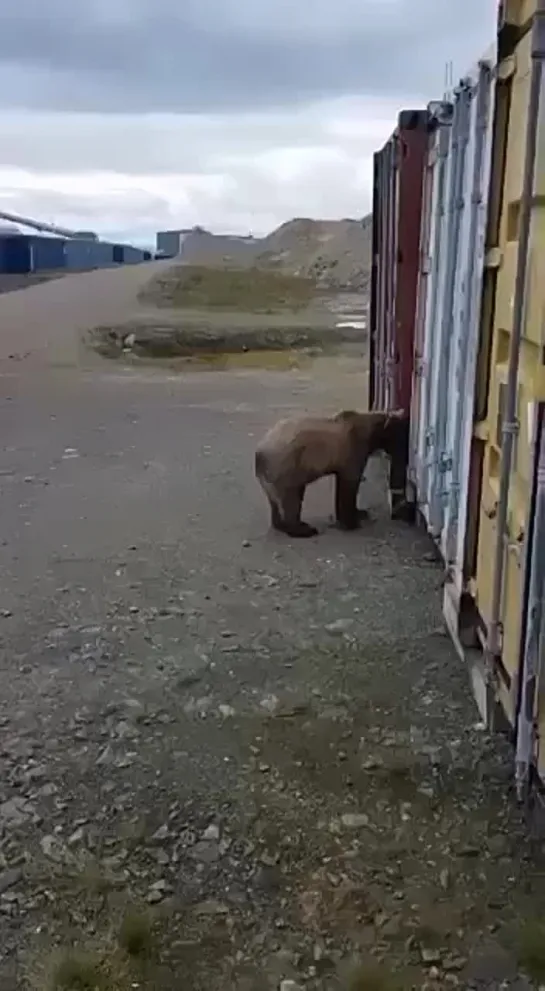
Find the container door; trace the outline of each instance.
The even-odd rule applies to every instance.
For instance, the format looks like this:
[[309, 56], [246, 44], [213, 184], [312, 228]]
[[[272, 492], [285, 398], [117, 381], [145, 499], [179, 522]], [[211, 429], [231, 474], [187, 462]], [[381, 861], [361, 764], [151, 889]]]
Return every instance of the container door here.
[[423, 183], [421, 225], [419, 249], [419, 264], [415, 326], [413, 383], [410, 421], [409, 456], [409, 467], [408, 476], [415, 486], [418, 493], [420, 490], [421, 461], [419, 455], [419, 440], [422, 428], [421, 416], [422, 406], [422, 395], [425, 373], [423, 358], [425, 318], [429, 287], [430, 259], [430, 241], [436, 157], [437, 132], [435, 128], [429, 135]]
[[430, 483], [429, 524], [432, 535], [435, 539], [440, 539], [444, 527], [448, 478], [452, 465], [452, 453], [447, 450], [448, 394], [454, 325], [454, 312], [457, 282], [461, 223], [464, 204], [463, 197], [465, 163], [469, 134], [469, 120], [468, 105], [470, 100], [469, 87], [464, 83], [456, 92], [452, 130], [452, 141], [448, 163], [448, 189], [444, 262], [441, 268], [440, 286], [441, 300], [436, 331], [439, 338], [437, 370], [432, 387], [430, 421], [433, 425], [432, 442], [429, 449], [431, 473]]
[[419, 467], [419, 502], [421, 511], [428, 525], [431, 526], [430, 507], [432, 495], [432, 482], [435, 469], [434, 458], [436, 443], [436, 432], [437, 378], [441, 345], [442, 302], [449, 215], [447, 208], [451, 160], [453, 107], [445, 104], [442, 123], [439, 129], [436, 143], [437, 161], [435, 166], [430, 231], [430, 264], [429, 285], [424, 324], [424, 337], [422, 361], [423, 379], [421, 394], [421, 427], [419, 431], [417, 459]]
[[492, 126], [493, 81], [491, 67], [483, 62], [475, 85], [468, 93], [469, 102], [464, 101], [460, 108], [468, 117], [468, 137], [463, 178], [463, 203], [455, 297], [452, 356], [448, 394], [448, 421], [446, 453], [451, 465], [448, 486], [445, 525], [442, 550], [444, 559], [456, 584], [458, 593], [462, 593], [466, 511], [468, 495], [470, 450], [472, 433], [476, 366], [479, 343], [480, 309], [484, 261]]
[[545, 441], [544, 408], [541, 403], [537, 408], [536, 421], [534, 427], [537, 434], [534, 479], [527, 542], [525, 588], [525, 620], [523, 631], [519, 680], [520, 689], [516, 723], [516, 779], [517, 793], [520, 801], [528, 798], [532, 770], [537, 770], [542, 778], [545, 769], [543, 752], [539, 747], [539, 742], [545, 727], [545, 710], [542, 685], [545, 655]]

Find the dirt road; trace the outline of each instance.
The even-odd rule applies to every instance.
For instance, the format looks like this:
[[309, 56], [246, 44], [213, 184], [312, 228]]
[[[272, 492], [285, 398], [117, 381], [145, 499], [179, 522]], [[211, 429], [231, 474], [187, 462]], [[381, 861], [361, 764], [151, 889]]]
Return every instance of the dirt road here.
[[[369, 975], [351, 986], [348, 975], [356, 960], [384, 962], [404, 987], [529, 987], [516, 962], [521, 926], [544, 915], [541, 857], [524, 833], [510, 790], [510, 751], [480, 728], [465, 674], [441, 628], [439, 571], [424, 535], [387, 519], [380, 462], [372, 466], [362, 494], [374, 517], [357, 535], [340, 534], [326, 524], [331, 505], [329, 485], [318, 486], [309, 499], [307, 517], [319, 520], [321, 536], [300, 544], [269, 534], [266, 506], [252, 476], [252, 451], [260, 430], [288, 409], [355, 405], [364, 388], [364, 374], [354, 358], [287, 371], [177, 372], [74, 362], [74, 332], [90, 309], [122, 308], [128, 286], [103, 297], [116, 272], [75, 278], [60, 305], [55, 283], [0, 301], [1, 385], [0, 644], [0, 986], [3, 991], [129, 991], [199, 991], [369, 987]], [[7, 359], [14, 340], [32, 355], [25, 360]]]

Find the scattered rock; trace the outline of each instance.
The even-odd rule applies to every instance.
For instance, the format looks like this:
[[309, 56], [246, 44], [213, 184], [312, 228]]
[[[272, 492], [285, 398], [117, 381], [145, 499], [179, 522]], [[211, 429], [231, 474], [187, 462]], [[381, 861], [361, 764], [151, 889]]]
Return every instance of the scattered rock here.
[[287, 979], [280, 982], [279, 991], [303, 991], [302, 986], [293, 980]]
[[436, 948], [421, 947], [420, 952], [421, 958], [423, 963], [429, 966], [436, 965], [441, 963], [441, 953]]
[[22, 825], [30, 819], [35, 813], [33, 806], [24, 798], [17, 796], [0, 804], [0, 824], [6, 828], [14, 828]]
[[236, 711], [232, 706], [225, 704], [219, 704], [218, 710], [221, 716], [226, 719], [228, 718], [232, 718], [236, 715]]
[[343, 826], [349, 829], [359, 829], [368, 826], [370, 821], [369, 816], [363, 813], [346, 813], [342, 815], [341, 820]]
[[350, 629], [354, 622], [352, 619], [348, 618], [343, 619], [341, 618], [330, 623], [325, 626], [325, 631], [332, 633], [342, 633], [346, 632]]
[[210, 864], [218, 861], [220, 857], [219, 845], [215, 842], [211, 842], [204, 840], [195, 844], [189, 852], [191, 857], [195, 860], [205, 863]]
[[205, 841], [219, 841], [220, 837], [220, 831], [219, 827], [215, 824], [210, 824], [204, 832], [202, 838]]
[[193, 909], [193, 913], [198, 917], [219, 916], [224, 916], [229, 914], [229, 908], [226, 904], [213, 899], [210, 899], [197, 904]]
[[19, 868], [12, 868], [0, 873], [0, 894], [4, 893], [19, 883], [23, 876], [23, 871]]

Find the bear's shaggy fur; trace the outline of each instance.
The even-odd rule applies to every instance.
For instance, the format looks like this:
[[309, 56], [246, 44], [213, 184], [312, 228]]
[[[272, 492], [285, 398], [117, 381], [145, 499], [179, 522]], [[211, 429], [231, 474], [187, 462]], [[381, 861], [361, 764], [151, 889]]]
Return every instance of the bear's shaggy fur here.
[[357, 508], [357, 494], [365, 467], [370, 456], [381, 449], [392, 458], [399, 446], [404, 418], [404, 411], [366, 412], [343, 411], [332, 417], [304, 417], [281, 420], [268, 431], [258, 445], [255, 456], [255, 474], [269, 501], [272, 527], [293, 537], [310, 537], [317, 534], [318, 530], [301, 520], [301, 512], [306, 486], [321, 477], [334, 475], [336, 480], [335, 511], [337, 523], [342, 529], [351, 530], [357, 528], [364, 513]]

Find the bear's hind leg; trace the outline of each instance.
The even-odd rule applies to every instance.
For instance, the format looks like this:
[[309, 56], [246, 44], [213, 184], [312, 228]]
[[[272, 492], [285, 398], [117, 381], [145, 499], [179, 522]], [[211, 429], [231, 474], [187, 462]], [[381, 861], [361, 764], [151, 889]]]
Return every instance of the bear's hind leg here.
[[318, 530], [301, 520], [301, 512], [305, 490], [305, 486], [295, 489], [291, 489], [283, 494], [282, 501], [283, 521], [282, 526], [283, 532], [292, 537], [297, 538], [308, 538], [317, 535]]
[[341, 529], [348, 530], [354, 530], [359, 527], [361, 520], [367, 518], [366, 511], [362, 511], [357, 508], [357, 497], [360, 483], [360, 479], [346, 478], [339, 474], [336, 477], [335, 500], [335, 512], [337, 524]]

